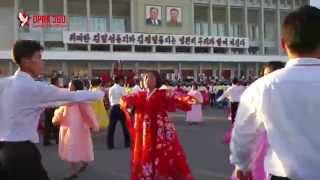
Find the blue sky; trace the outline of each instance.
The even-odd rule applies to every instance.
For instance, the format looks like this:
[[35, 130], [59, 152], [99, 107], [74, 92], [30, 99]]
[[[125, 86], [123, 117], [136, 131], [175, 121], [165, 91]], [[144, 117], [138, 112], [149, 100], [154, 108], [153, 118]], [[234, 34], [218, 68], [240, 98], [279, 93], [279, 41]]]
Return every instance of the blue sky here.
[[316, 6], [320, 8], [320, 0], [310, 0], [311, 4], [311, 5]]

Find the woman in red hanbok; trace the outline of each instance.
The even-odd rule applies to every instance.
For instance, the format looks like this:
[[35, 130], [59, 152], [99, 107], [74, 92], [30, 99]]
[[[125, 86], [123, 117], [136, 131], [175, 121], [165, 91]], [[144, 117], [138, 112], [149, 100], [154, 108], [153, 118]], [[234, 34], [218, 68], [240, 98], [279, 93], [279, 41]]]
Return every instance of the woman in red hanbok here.
[[[177, 108], [187, 111], [191, 109], [191, 105], [196, 103], [196, 100], [190, 96], [179, 96], [169, 90], [160, 90], [158, 89], [161, 85], [160, 75], [156, 72], [148, 72], [144, 78], [144, 83], [148, 90], [127, 96], [123, 97], [121, 101], [121, 108], [125, 111], [132, 141], [131, 148], [132, 148], [131, 161], [131, 180], [194, 180], [190, 169], [187, 162], [186, 156], [180, 143], [173, 123], [168, 117], [167, 111], [173, 111]], [[133, 124], [127, 109], [134, 106], [135, 110], [135, 120]]]

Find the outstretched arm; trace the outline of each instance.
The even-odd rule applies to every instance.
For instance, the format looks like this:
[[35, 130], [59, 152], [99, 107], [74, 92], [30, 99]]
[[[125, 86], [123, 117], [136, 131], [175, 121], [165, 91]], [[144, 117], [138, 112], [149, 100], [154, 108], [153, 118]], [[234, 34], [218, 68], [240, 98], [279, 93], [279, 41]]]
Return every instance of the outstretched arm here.
[[69, 103], [87, 101], [93, 101], [98, 100], [103, 98], [104, 94], [102, 91], [93, 92], [87, 91], [69, 91], [66, 89], [58, 88], [52, 85], [48, 85], [43, 83], [38, 82], [33, 88], [33, 92], [32, 95], [34, 99], [37, 103], [37, 106], [43, 108], [48, 107], [52, 107]]
[[175, 91], [170, 90], [166, 90], [166, 94], [168, 105], [168, 111], [172, 111], [172, 112], [176, 110], [177, 108], [183, 111], [190, 111], [193, 104], [196, 104], [197, 100], [197, 99], [189, 95], [184, 95], [173, 92]]

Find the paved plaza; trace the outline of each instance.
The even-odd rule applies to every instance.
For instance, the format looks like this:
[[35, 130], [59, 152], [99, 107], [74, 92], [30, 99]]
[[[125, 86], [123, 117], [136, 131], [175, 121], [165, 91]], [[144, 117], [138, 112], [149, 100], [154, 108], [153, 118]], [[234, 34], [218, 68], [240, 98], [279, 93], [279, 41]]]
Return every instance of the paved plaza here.
[[[224, 134], [230, 126], [230, 124], [227, 120], [225, 114], [225, 110], [212, 109], [207, 107], [204, 111], [205, 124], [197, 126], [191, 126], [184, 122], [185, 117], [185, 113], [173, 113], [171, 116], [176, 125], [179, 136], [187, 155], [189, 163], [191, 167], [196, 180], [227, 180], [232, 171], [232, 167], [229, 164], [228, 158], [229, 154], [228, 146], [222, 144], [222, 138]], [[117, 149], [111, 151], [106, 148], [105, 141], [106, 132], [101, 131], [97, 134], [94, 134], [94, 142], [95, 160], [89, 167], [78, 179], [81, 180], [128, 180], [130, 171], [129, 160], [129, 149], [123, 149], [123, 139], [120, 126], [118, 125], [116, 135], [116, 145]], [[59, 159], [57, 151], [57, 146], [53, 145], [48, 147], [39, 146], [42, 153], [44, 164], [52, 180], [61, 180], [68, 172], [68, 168], [67, 164]]]

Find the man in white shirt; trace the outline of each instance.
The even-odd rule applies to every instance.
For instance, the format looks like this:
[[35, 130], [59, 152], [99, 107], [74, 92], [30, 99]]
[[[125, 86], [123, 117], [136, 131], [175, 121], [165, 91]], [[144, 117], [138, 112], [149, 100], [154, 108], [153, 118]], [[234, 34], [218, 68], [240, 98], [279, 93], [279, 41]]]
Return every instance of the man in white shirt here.
[[266, 172], [270, 175], [272, 180], [288, 179], [297, 180], [313, 180], [320, 179], [320, 155], [319, 157], [320, 143], [318, 133], [320, 125], [319, 116], [320, 98], [319, 94], [320, 84], [320, 38], [319, 34], [320, 30], [320, 9], [313, 7], [305, 6], [289, 14], [285, 19], [282, 28], [282, 38], [281, 43], [288, 56], [289, 60], [285, 68], [276, 71], [254, 82], [242, 95], [232, 135], [231, 144], [231, 154], [230, 159], [232, 164], [236, 165], [236, 174], [240, 180], [246, 180], [251, 178], [250, 160], [251, 151], [257, 139], [260, 130], [266, 130], [269, 143], [264, 163]]
[[231, 107], [231, 118], [232, 124], [234, 123], [237, 111], [241, 96], [245, 90], [245, 87], [241, 85], [241, 84], [237, 78], [234, 78], [232, 81], [232, 86], [227, 89], [223, 94], [223, 95], [218, 98], [217, 102], [219, 102], [226, 98], [230, 101]]
[[120, 109], [120, 101], [121, 97], [126, 95], [126, 93], [125, 88], [121, 86], [123, 80], [118, 76], [117, 75], [114, 79], [114, 84], [109, 90], [109, 99], [111, 107], [110, 112], [110, 123], [108, 128], [107, 141], [107, 145], [110, 150], [114, 149], [114, 138], [115, 128], [118, 121], [121, 123], [124, 135], [125, 143], [125, 147], [129, 147], [130, 145], [130, 139], [128, 130], [126, 124], [125, 116], [124, 112]]
[[135, 82], [135, 86], [133, 87], [131, 92], [134, 93], [136, 93], [142, 91], [141, 87], [139, 86], [140, 82], [139, 79], [136, 79]]
[[13, 51], [13, 60], [19, 66], [19, 70], [12, 76], [0, 80], [0, 179], [7, 180], [48, 180], [49, 178], [41, 162], [41, 155], [34, 143], [39, 143], [39, 138], [37, 132], [37, 128], [40, 115], [46, 107], [53, 107], [68, 103], [84, 101], [98, 100], [105, 95], [101, 92], [94, 93], [86, 91], [71, 92], [65, 89], [61, 89], [51, 85], [41, 82], [33, 80], [44, 72], [44, 64], [41, 58], [41, 54], [43, 47], [37, 41], [19, 40], [14, 44]]

